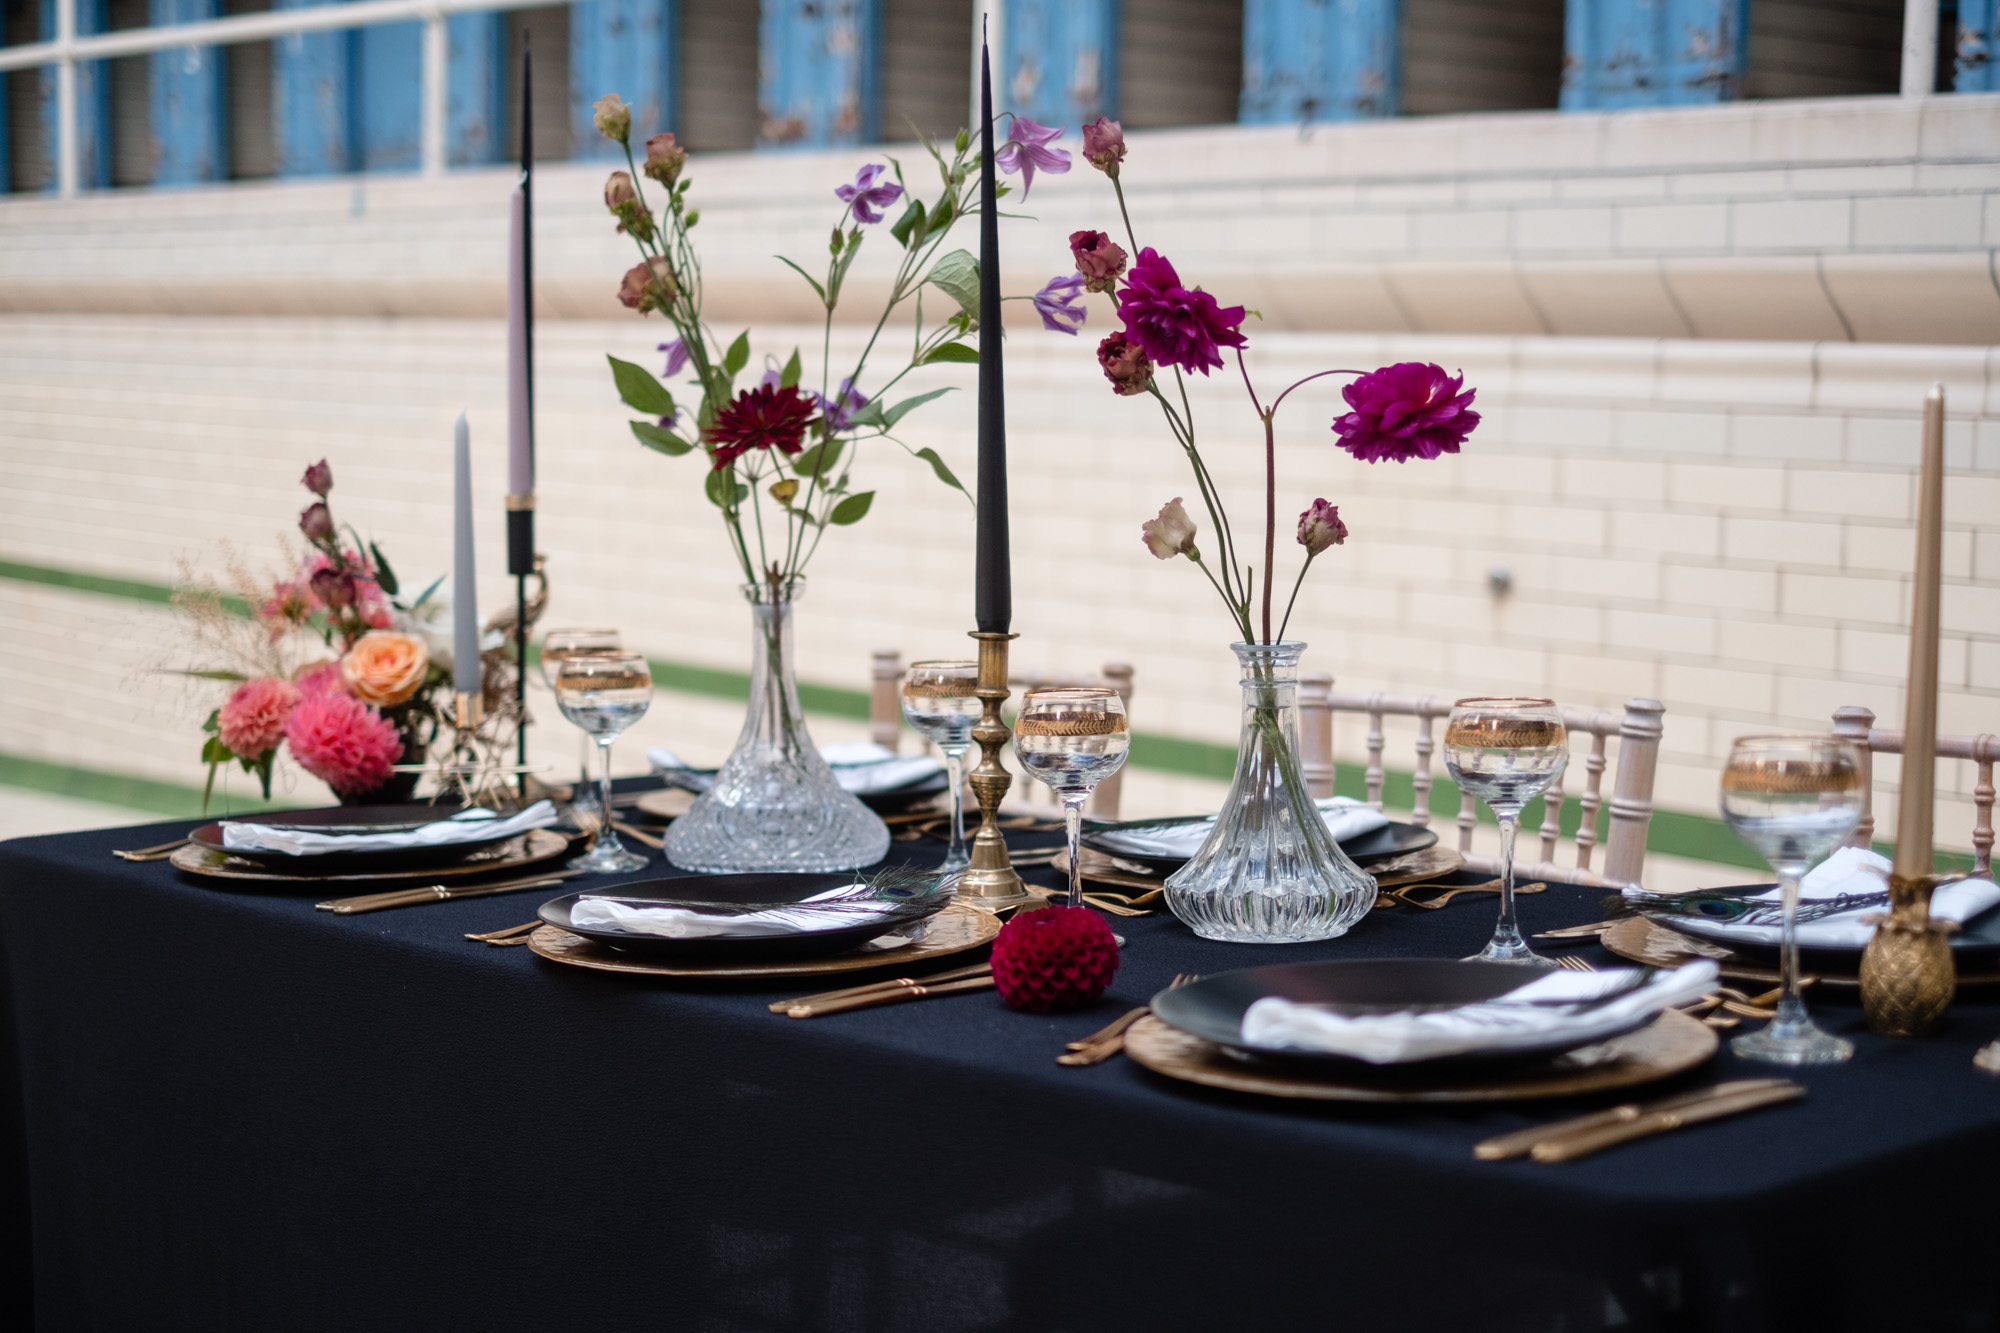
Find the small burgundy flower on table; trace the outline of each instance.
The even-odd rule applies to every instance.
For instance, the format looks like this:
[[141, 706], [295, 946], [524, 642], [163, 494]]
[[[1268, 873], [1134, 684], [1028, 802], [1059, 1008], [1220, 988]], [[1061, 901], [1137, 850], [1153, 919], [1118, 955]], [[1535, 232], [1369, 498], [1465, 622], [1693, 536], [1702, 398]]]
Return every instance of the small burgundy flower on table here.
[[887, 169], [883, 164], [869, 164], [862, 167], [853, 183], [835, 188], [835, 195], [850, 205], [853, 217], [861, 224], [873, 224], [882, 221], [882, 210], [891, 205], [905, 193], [903, 186], [894, 182], [876, 183], [878, 179]]
[[1456, 453], [1482, 417], [1470, 408], [1477, 390], [1462, 390], [1463, 375], [1450, 376], [1435, 364], [1408, 362], [1385, 367], [1363, 376], [1343, 388], [1343, 397], [1353, 410], [1332, 423], [1340, 446], [1361, 461], [1434, 459], [1445, 453]]
[[1105, 337], [1098, 346], [1098, 358], [1102, 369], [1118, 396], [1131, 396], [1145, 393], [1152, 383], [1153, 368], [1145, 349], [1128, 338], [1122, 330]]
[[1080, 273], [1052, 278], [1033, 298], [1033, 304], [1046, 329], [1074, 336], [1086, 318], [1086, 311], [1078, 302], [1086, 281]]
[[765, 385], [744, 390], [717, 414], [707, 434], [715, 471], [723, 469], [746, 451], [776, 448], [788, 456], [801, 452], [803, 436], [814, 419], [814, 405], [793, 386]]
[[1086, 291], [1093, 293], [1109, 292], [1126, 269], [1128, 254], [1103, 232], [1086, 230], [1072, 233], [1069, 239], [1076, 270], [1084, 280]]
[[1223, 365], [1218, 347], [1242, 347], [1247, 343], [1239, 328], [1246, 314], [1244, 306], [1222, 308], [1207, 292], [1184, 287], [1172, 264], [1151, 247], [1144, 247], [1128, 272], [1118, 311], [1129, 339], [1141, 344], [1154, 363], [1207, 373]]
[[1088, 907], [1050, 906], [1017, 914], [1003, 926], [992, 945], [992, 970], [996, 989], [1008, 1006], [1036, 1014], [1081, 1007], [1100, 999], [1120, 965], [1116, 939], [1103, 917]]
[[1023, 197], [1031, 190], [1035, 171], [1039, 169], [1054, 174], [1065, 174], [1071, 169], [1071, 157], [1067, 151], [1045, 146], [1063, 134], [1063, 129], [1046, 127], [1017, 115], [1011, 124], [1007, 141], [994, 152], [994, 164], [1006, 174], [1020, 173], [1023, 177]]

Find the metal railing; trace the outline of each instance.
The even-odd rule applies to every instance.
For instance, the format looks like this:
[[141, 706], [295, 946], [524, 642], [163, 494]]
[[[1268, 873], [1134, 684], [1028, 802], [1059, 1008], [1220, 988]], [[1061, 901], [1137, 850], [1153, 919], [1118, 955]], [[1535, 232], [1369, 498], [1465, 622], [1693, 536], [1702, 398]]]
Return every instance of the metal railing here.
[[421, 170], [427, 176], [442, 175], [445, 169], [448, 43], [445, 19], [453, 15], [521, 8], [523, 0], [367, 0], [246, 14], [198, 22], [79, 36], [76, 31], [76, 0], [54, 0], [56, 37], [51, 41], [0, 48], [0, 72], [52, 66], [56, 71], [56, 172], [58, 196], [75, 197], [80, 189], [76, 66], [82, 62], [192, 48], [249, 43], [297, 34], [355, 29], [416, 20], [424, 24], [421, 106]]

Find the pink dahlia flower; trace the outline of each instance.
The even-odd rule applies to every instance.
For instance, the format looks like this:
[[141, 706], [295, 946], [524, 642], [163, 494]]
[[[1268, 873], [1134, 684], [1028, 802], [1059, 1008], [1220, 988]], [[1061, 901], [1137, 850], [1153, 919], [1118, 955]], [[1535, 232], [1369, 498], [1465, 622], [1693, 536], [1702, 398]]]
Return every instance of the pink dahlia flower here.
[[343, 694], [323, 694], [302, 700], [292, 713], [284, 731], [293, 756], [306, 771], [326, 782], [337, 794], [354, 795], [369, 791], [386, 783], [402, 754], [403, 742], [394, 724], [357, 700]]
[[237, 687], [222, 706], [219, 714], [220, 740], [239, 758], [256, 760], [274, 749], [285, 739], [288, 720], [303, 698], [302, 691], [292, 683], [273, 676], [248, 680]]
[[1482, 419], [1471, 407], [1477, 390], [1467, 389], [1460, 393], [1464, 375], [1449, 376], [1436, 364], [1409, 362], [1388, 366], [1361, 377], [1343, 389], [1343, 397], [1354, 410], [1336, 419], [1332, 425], [1340, 446], [1361, 461], [1434, 459], [1445, 453], [1455, 453]]
[[1246, 312], [1244, 306], [1221, 308], [1211, 294], [1184, 287], [1170, 262], [1150, 247], [1145, 247], [1129, 270], [1118, 310], [1129, 338], [1143, 347], [1154, 363], [1207, 373], [1223, 364], [1218, 347], [1242, 347], [1247, 343], [1239, 328]]

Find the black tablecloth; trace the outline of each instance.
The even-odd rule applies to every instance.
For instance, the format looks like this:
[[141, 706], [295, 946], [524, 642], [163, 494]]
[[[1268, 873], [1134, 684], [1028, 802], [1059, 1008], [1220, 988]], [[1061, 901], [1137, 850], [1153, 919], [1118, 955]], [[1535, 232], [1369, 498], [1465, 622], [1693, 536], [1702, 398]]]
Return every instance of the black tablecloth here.
[[[2000, 1169], [2000, 1081], [1973, 1069], [1972, 1051], [2000, 1031], [2000, 1001], [1964, 994], [1942, 1036], [1915, 1043], [1869, 1037], [1852, 1002], [1816, 996], [1822, 1018], [1860, 1043], [1850, 1066], [1806, 1072], [1807, 1102], [1664, 1136], [1561, 1167], [1473, 1161], [1470, 1146], [1484, 1136], [1604, 1104], [1606, 1099], [1467, 1108], [1298, 1105], [1192, 1088], [1118, 1061], [1082, 1070], [1056, 1066], [1060, 1046], [1144, 999], [1176, 973], [1321, 957], [1463, 955], [1491, 930], [1491, 901], [1372, 915], [1341, 941], [1281, 948], [1201, 942], [1169, 917], [1116, 921], [1129, 941], [1114, 992], [1094, 1011], [1048, 1018], [1012, 1013], [989, 991], [803, 1022], [769, 1015], [767, 1000], [823, 986], [696, 985], [594, 973], [461, 938], [530, 919], [536, 893], [340, 918], [312, 910], [315, 894], [226, 890], [109, 856], [183, 831], [163, 825], [0, 844], [3, 1075], [18, 1080], [0, 1160], [33, 1243], [9, 1250], [18, 1275], [0, 1294], [45, 1330], [398, 1330], [402, 1329], [951, 1330], [1796, 1328], [1995, 1328], [1986, 1215]], [[1530, 929], [1596, 919], [1596, 892], [1558, 888], [1522, 901]], [[1724, 1055], [1681, 1085], [1771, 1072]]]

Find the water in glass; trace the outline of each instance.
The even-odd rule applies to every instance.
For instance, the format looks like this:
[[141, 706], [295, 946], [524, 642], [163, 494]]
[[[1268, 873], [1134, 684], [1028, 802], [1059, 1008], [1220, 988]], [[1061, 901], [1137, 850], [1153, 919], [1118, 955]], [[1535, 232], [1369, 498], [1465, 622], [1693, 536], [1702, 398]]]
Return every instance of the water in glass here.
[[[539, 655], [539, 673], [543, 684], [554, 692], [556, 673], [563, 661], [573, 656], [622, 652], [622, 642], [619, 630], [606, 628], [567, 628], [550, 630], [545, 636]], [[594, 820], [598, 815], [596, 785], [592, 776], [594, 743], [586, 730], [579, 737], [579, 777], [573, 787], [570, 805], [572, 817], [582, 816]]]
[[963, 870], [970, 862], [964, 834], [963, 790], [965, 781], [964, 758], [972, 742], [972, 731], [985, 706], [977, 696], [978, 663], [966, 660], [929, 660], [912, 663], [905, 676], [903, 687], [903, 716], [914, 729], [937, 746], [945, 757], [950, 791], [950, 841], [941, 869], [945, 871]]
[[647, 866], [648, 858], [623, 846], [611, 824], [611, 750], [615, 739], [647, 712], [653, 693], [649, 665], [642, 655], [617, 653], [567, 656], [556, 670], [554, 684], [558, 705], [564, 716], [595, 741], [600, 758], [598, 834], [590, 851], [568, 863], [571, 867], [595, 874], [627, 873]]
[[1514, 905], [1514, 853], [1519, 814], [1527, 802], [1543, 792], [1562, 773], [1568, 758], [1567, 732], [1559, 709], [1552, 700], [1535, 698], [1471, 698], [1457, 701], [1450, 716], [1444, 745], [1447, 768], [1456, 783], [1492, 808], [1500, 827], [1502, 871], [1500, 912], [1494, 935], [1475, 959], [1550, 968], [1556, 965], [1531, 951], [1521, 934]]
[[1014, 729], [1016, 754], [1024, 770], [1050, 787], [1064, 806], [1070, 879], [1068, 905], [1081, 906], [1080, 842], [1082, 805], [1096, 785], [1123, 767], [1131, 738], [1122, 701], [1115, 690], [1101, 687], [1075, 687], [1027, 691]]

